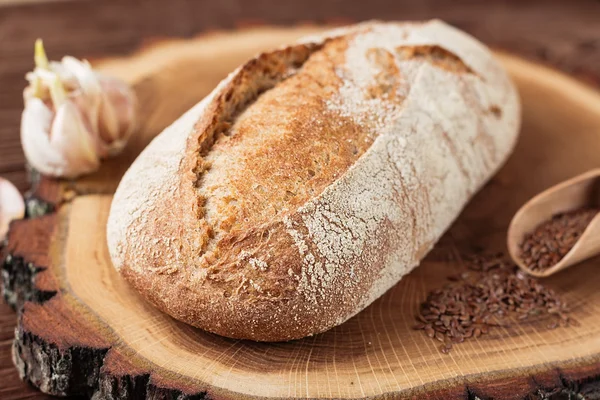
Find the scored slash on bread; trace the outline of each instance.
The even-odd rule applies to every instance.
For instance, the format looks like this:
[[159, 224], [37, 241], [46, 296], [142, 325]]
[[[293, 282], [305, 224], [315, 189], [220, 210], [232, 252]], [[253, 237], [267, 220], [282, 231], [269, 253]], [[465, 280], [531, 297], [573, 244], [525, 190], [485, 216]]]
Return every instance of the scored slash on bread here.
[[122, 179], [113, 201], [106, 234], [113, 264], [133, 287], [160, 309], [181, 321], [224, 336], [264, 341], [290, 340], [322, 332], [347, 320], [376, 299], [415, 267], [456, 217], [469, 199], [505, 161], [516, 141], [520, 120], [520, 106], [514, 85], [486, 47], [469, 36], [437, 20], [421, 23], [366, 23], [344, 28], [257, 56], [233, 72], [209, 96], [160, 134], [142, 153]]

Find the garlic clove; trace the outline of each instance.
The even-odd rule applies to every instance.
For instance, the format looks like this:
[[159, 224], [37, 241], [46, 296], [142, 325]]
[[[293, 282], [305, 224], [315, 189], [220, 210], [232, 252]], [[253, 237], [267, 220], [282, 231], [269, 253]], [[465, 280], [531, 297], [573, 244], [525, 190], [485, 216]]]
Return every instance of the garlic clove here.
[[67, 101], [57, 108], [55, 117], [50, 130], [50, 144], [55, 151], [63, 155], [69, 165], [62, 176], [73, 177], [95, 171], [100, 166], [100, 159], [96, 152], [94, 136], [93, 132], [85, 123], [79, 108], [72, 101]]
[[100, 111], [100, 135], [109, 145], [112, 151], [120, 151], [123, 145], [127, 140], [135, 128], [136, 102], [134, 94], [126, 84], [117, 79], [100, 75], [99, 79], [102, 89], [104, 95]]
[[21, 219], [25, 216], [25, 204], [21, 195], [14, 185], [9, 181], [0, 177], [0, 241], [4, 240], [8, 231], [9, 225], [12, 220]]
[[27, 101], [22, 117], [21, 130], [21, 141], [26, 157], [32, 166], [43, 174], [51, 176], [72, 178], [87, 173], [95, 171], [99, 166], [99, 159], [94, 150], [92, 137], [82, 120], [77, 107], [73, 105], [71, 101], [67, 100], [60, 106], [55, 114], [40, 99], [34, 98]]
[[119, 139], [120, 133], [126, 134], [121, 129], [116, 109], [117, 105], [113, 104], [114, 98], [113, 100], [114, 94], [106, 92], [113, 89], [109, 88], [103, 89], [100, 104], [98, 109], [99, 113], [99, 117], [98, 121], [99, 129], [98, 131], [101, 137], [109, 148], [110, 144]]
[[53, 106], [56, 108], [60, 107], [64, 103], [66, 102], [67, 98], [67, 93], [58, 76], [55, 76], [49, 86], [50, 96]]
[[21, 141], [24, 152], [27, 159], [32, 166], [43, 174], [54, 176], [59, 176], [61, 171], [65, 168], [66, 161], [63, 156], [52, 149], [48, 134], [55, 114], [42, 100], [35, 98], [27, 100], [22, 116], [21, 123]]
[[86, 60], [82, 61], [70, 56], [64, 56], [61, 62], [62, 67], [71, 74], [77, 81], [83, 93], [90, 96], [96, 96], [101, 93], [102, 88], [97, 78], [97, 73], [93, 71], [91, 66]]
[[84, 110], [86, 110], [91, 127], [93, 131], [97, 132], [99, 128], [98, 124], [99, 112], [102, 100], [102, 89], [95, 73], [87, 62], [80, 61], [73, 57], [65, 56], [62, 60], [61, 64], [63, 68], [73, 75], [77, 83], [78, 88], [77, 93], [85, 102]]

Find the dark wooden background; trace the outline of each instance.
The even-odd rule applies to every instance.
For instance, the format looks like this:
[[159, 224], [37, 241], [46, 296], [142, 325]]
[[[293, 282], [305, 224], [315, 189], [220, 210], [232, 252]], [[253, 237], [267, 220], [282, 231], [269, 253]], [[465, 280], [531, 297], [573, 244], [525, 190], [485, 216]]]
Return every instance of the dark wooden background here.
[[[11, 180], [22, 190], [27, 190], [23, 156], [19, 139], [19, 128], [25, 72], [32, 68], [33, 44], [36, 37], [43, 37], [50, 57], [56, 59], [66, 54], [93, 59], [129, 54], [150, 41], [168, 37], [190, 37], [210, 30], [235, 28], [247, 25], [346, 22], [375, 18], [402, 20], [439, 17], [475, 35], [488, 44], [558, 68], [600, 88], [600, 0], [516, 0], [508, 1], [404, 0], [305, 0], [301, 1], [249, 0], [171, 0], [101, 1], [81, 0], [59, 1], [20, 1], [0, 0], [0, 175]], [[0, 303], [0, 399], [46, 398], [20, 381], [10, 359], [10, 352], [16, 316], [8, 306]]]

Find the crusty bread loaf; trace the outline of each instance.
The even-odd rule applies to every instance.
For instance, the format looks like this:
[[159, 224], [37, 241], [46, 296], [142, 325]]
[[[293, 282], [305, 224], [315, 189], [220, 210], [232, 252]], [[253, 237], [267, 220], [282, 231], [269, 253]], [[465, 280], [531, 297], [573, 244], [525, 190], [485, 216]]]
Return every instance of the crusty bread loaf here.
[[113, 263], [125, 279], [154, 305], [179, 320], [225, 336], [263, 341], [292, 340], [324, 331], [357, 314], [416, 266], [457, 216], [465, 204], [507, 158], [516, 140], [520, 121], [518, 94], [505, 72], [482, 43], [437, 20], [421, 23], [366, 23], [342, 29], [255, 57], [231, 74], [210, 95], [163, 132], [148, 146], [126, 173], [114, 197], [107, 228], [108, 243]]

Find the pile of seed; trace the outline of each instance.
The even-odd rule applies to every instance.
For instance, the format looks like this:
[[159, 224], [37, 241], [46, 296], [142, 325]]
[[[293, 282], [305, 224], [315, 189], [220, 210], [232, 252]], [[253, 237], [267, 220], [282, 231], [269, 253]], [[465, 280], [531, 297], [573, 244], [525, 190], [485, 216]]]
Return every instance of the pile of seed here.
[[442, 342], [440, 349], [443, 353], [447, 353], [452, 349], [452, 345], [470, 338], [475, 338], [487, 333], [492, 327], [505, 326], [546, 315], [553, 316], [547, 329], [553, 329], [559, 326], [565, 326], [578, 323], [568, 317], [569, 310], [566, 305], [555, 293], [521, 271], [513, 264], [507, 261], [502, 254], [491, 256], [479, 256], [466, 260], [467, 270], [459, 275], [449, 277], [450, 283], [441, 289], [431, 292], [421, 306], [416, 318], [419, 322], [413, 329], [424, 331], [429, 337]]
[[521, 257], [526, 265], [533, 270], [542, 271], [558, 263], [570, 250], [575, 244], [591, 221], [600, 211], [600, 209], [596, 208], [588, 207], [554, 215], [551, 219], [537, 226], [534, 231], [526, 235], [520, 245]]

